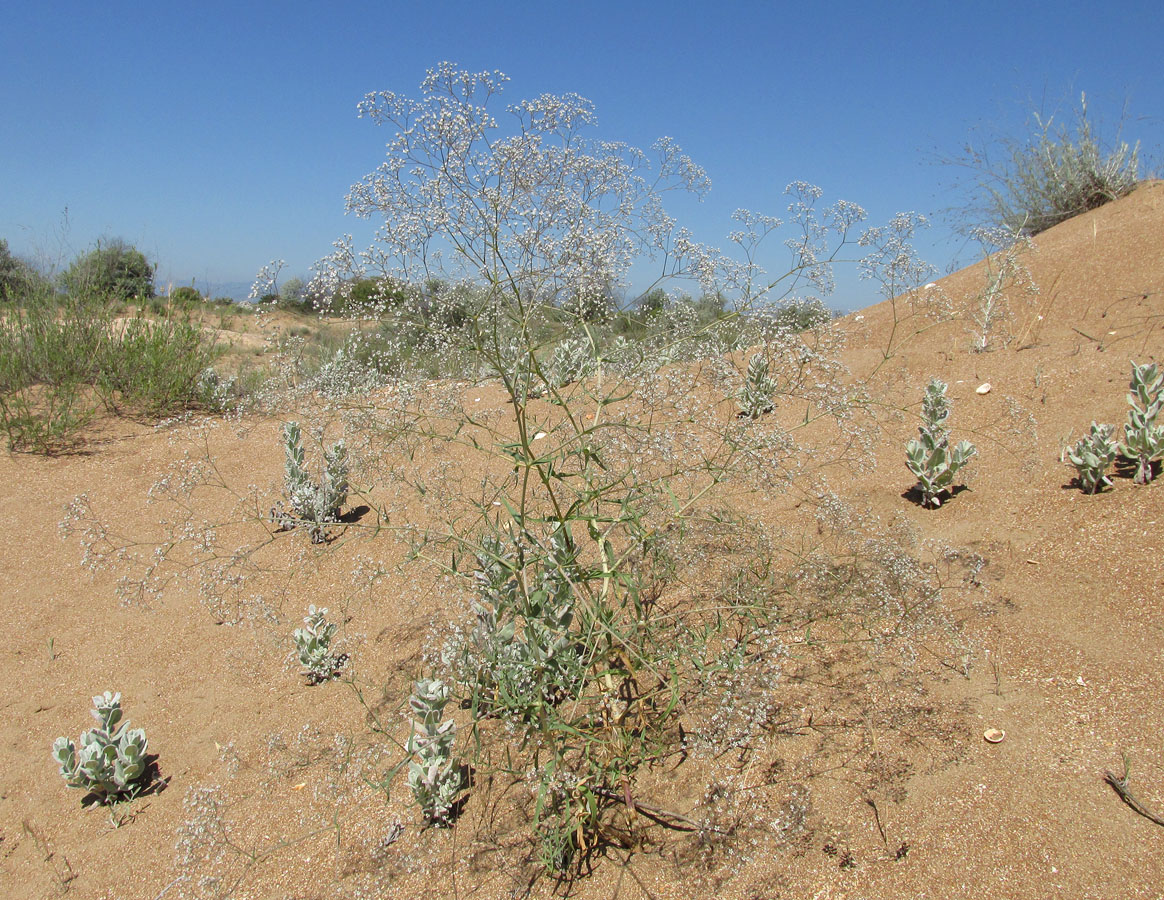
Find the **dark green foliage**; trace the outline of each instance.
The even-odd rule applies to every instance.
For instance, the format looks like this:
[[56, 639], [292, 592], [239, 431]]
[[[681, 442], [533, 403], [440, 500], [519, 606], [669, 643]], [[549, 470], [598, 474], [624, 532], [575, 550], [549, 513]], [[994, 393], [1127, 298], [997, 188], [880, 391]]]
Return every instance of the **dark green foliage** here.
[[99, 245], [93, 250], [75, 259], [60, 278], [67, 293], [75, 297], [93, 297], [108, 302], [123, 302], [138, 298], [152, 298], [154, 294], [154, 268], [141, 252], [121, 239], [116, 239]]
[[833, 314], [821, 301], [814, 299], [795, 300], [797, 301], [780, 306], [775, 315], [776, 324], [798, 333], [816, 328], [829, 322]]
[[10, 302], [18, 300], [22, 292], [26, 291], [37, 278], [37, 273], [29, 266], [21, 260], [15, 257], [11, 253], [6, 239], [0, 238], [0, 302]]
[[667, 293], [661, 288], [655, 288], [644, 295], [638, 300], [637, 305], [639, 312], [645, 315], [651, 315], [662, 311], [667, 306]]
[[312, 299], [307, 292], [305, 282], [300, 278], [290, 278], [280, 288], [276, 305], [281, 309], [298, 313], [311, 314], [315, 311]]
[[333, 313], [352, 315], [398, 307], [407, 300], [409, 294], [407, 286], [386, 278], [363, 278], [356, 281], [351, 285], [350, 292], [346, 298], [337, 295], [332, 304]]
[[170, 295], [170, 300], [173, 305], [179, 308], [189, 308], [201, 304], [204, 299], [199, 291], [191, 286], [180, 286], [172, 291]]

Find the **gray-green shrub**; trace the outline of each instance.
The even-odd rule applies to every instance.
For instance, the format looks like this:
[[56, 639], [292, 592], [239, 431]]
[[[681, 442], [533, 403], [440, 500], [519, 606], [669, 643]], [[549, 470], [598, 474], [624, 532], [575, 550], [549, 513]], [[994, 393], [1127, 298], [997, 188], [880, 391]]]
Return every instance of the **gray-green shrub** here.
[[1003, 138], [993, 142], [998, 146], [968, 147], [962, 159], [954, 161], [977, 171], [976, 186], [983, 213], [990, 225], [999, 226], [1014, 234], [1036, 235], [1059, 223], [1129, 193], [1140, 179], [1139, 143], [1130, 146], [1118, 138], [1107, 148], [1093, 130], [1085, 94], [1081, 96], [1080, 108], [1074, 114], [1074, 121], [1032, 112], [1030, 134], [1021, 138]]
[[1129, 405], [1128, 420], [1125, 426], [1125, 440], [1120, 446], [1120, 454], [1133, 461], [1137, 466], [1134, 480], [1135, 484], [1147, 484], [1154, 478], [1154, 462], [1164, 459], [1164, 425], [1157, 425], [1156, 421], [1164, 401], [1164, 376], [1156, 363], [1139, 365], [1132, 362], [1132, 375], [1127, 396]]
[[407, 781], [415, 799], [428, 824], [449, 824], [456, 800], [463, 787], [462, 770], [452, 757], [452, 747], [456, 734], [455, 721], [443, 718], [443, 711], [450, 697], [449, 687], [439, 680], [424, 679], [416, 682], [409, 703], [414, 718], [413, 729], [406, 746], [407, 751], [415, 757], [409, 762]]
[[975, 455], [977, 449], [965, 439], [950, 449], [945, 423], [949, 416], [951, 404], [946, 395], [947, 384], [934, 377], [927, 385], [923, 399], [919, 438], [907, 443], [907, 466], [918, 479], [918, 489], [922, 495], [922, 505], [935, 508], [941, 505], [941, 495], [951, 487], [955, 476]]
[[1085, 493], [1093, 494], [1112, 484], [1107, 472], [1118, 454], [1119, 445], [1111, 439], [1116, 426], [1092, 422], [1089, 435], [1082, 437], [1066, 453], [1068, 461], [1077, 469], [1079, 485]]
[[772, 397], [778, 384], [769, 376], [769, 363], [765, 352], [759, 352], [752, 356], [748, 365], [744, 383], [737, 401], [741, 411], [740, 415], [754, 421], [773, 409]]
[[103, 804], [131, 798], [146, 787], [148, 768], [146, 753], [148, 744], [144, 729], [128, 729], [128, 722], [122, 722], [121, 694], [108, 692], [93, 698], [94, 709], [90, 711], [100, 726], [81, 733], [78, 745], [66, 737], [60, 737], [53, 744], [53, 759], [58, 763], [61, 775], [69, 786], [81, 789], [96, 796]]
[[342, 440], [330, 447], [323, 447], [323, 472], [317, 482], [306, 467], [304, 449], [301, 442], [301, 427], [297, 421], [284, 424], [283, 433], [285, 454], [284, 487], [290, 510], [277, 509], [275, 517], [283, 527], [291, 528], [300, 525], [306, 526], [314, 543], [321, 543], [326, 539], [327, 525], [339, 521], [339, 512], [347, 497], [349, 468], [346, 448]]
[[326, 681], [336, 673], [344, 661], [331, 652], [330, 643], [338, 628], [337, 624], [326, 621], [327, 608], [318, 608], [312, 603], [308, 608], [308, 615], [303, 619], [304, 627], [295, 629], [293, 636], [299, 661], [304, 667], [304, 672], [313, 684]]

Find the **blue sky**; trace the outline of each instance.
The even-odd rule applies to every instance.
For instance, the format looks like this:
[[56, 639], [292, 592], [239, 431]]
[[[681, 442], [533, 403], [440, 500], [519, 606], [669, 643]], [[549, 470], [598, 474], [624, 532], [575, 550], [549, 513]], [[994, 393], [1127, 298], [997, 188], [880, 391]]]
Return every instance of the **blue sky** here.
[[[958, 171], [933, 162], [986, 133], [1019, 134], [1031, 108], [1066, 111], [1084, 90], [1099, 121], [1115, 125], [1127, 103], [1124, 138], [1138, 139], [1157, 164], [1164, 131], [1164, 2], [803, 3], [473, 2], [389, 3], [62, 3], [12, 4], [0, 30], [0, 232], [17, 254], [65, 261], [103, 237], [124, 237], [158, 263], [160, 286], [194, 282], [203, 289], [250, 279], [271, 258], [287, 259], [286, 275], [304, 274], [340, 234], [370, 235], [370, 227], [343, 214], [348, 186], [378, 165], [390, 134], [355, 116], [356, 103], [370, 90], [415, 94], [425, 69], [446, 58], [470, 69], [500, 69], [511, 77], [504, 99], [573, 90], [596, 103], [601, 136], [647, 147], [658, 136], [670, 135], [709, 173], [713, 187], [704, 204], [684, 204], [677, 213], [706, 242], [721, 244], [738, 206], [780, 215], [783, 187], [795, 179], [820, 184], [828, 198], [857, 201], [876, 223], [903, 209], [936, 215], [965, 201], [957, 189]], [[924, 241], [926, 256], [943, 268], [965, 249], [941, 220]], [[851, 308], [875, 301], [871, 286], [843, 281], [834, 305]]]

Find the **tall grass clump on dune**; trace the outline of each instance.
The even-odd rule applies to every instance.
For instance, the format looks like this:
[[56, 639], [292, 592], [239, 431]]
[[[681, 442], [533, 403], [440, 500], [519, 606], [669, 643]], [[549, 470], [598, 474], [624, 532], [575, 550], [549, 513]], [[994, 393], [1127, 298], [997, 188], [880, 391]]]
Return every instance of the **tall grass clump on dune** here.
[[1013, 235], [1034, 236], [1068, 219], [1130, 193], [1140, 179], [1139, 143], [1131, 145], [1117, 138], [1106, 144], [1095, 130], [1089, 115], [1086, 95], [1081, 95], [1079, 107], [1070, 118], [1031, 112], [1029, 134], [1024, 138], [1002, 137], [978, 146], [967, 146], [961, 157], [952, 162], [972, 169], [981, 214], [988, 223]]

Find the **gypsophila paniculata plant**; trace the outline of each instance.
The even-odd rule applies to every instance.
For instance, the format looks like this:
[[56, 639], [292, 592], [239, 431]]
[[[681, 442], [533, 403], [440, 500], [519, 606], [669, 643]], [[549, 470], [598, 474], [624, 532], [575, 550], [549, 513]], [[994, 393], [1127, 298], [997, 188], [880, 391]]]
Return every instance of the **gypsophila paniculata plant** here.
[[[361, 400], [362, 410], [386, 414], [403, 399], [409, 419], [408, 470], [392, 477], [443, 526], [408, 526], [414, 556], [464, 586], [472, 611], [439, 653], [441, 690], [422, 682], [414, 695], [408, 781], [430, 822], [446, 817], [462, 784], [454, 778], [440, 711], [451, 700], [465, 710], [474, 771], [518, 775], [530, 790], [529, 818], [545, 868], [558, 872], [603, 844], [639, 804], [640, 771], [675, 751], [679, 710], [699, 695], [712, 670], [732, 665], [741, 673], [723, 686], [769, 684], [779, 643], [728, 640], [723, 632], [749, 631], [769, 613], [711, 602], [705, 611], [686, 589], [664, 601], [658, 536], [700, 517], [716, 488], [742, 470], [769, 480], [777, 450], [783, 463], [794, 452], [791, 437], [772, 426], [723, 421], [723, 399], [739, 397], [740, 373], [725, 356], [763, 344], [772, 386], [760, 409], [791, 395], [808, 408], [804, 424], [825, 417], [851, 437], [858, 399], [834, 363], [839, 335], [815, 314], [787, 316], [802, 289], [826, 297], [833, 289], [832, 263], [846, 246], [866, 247], [865, 275], [881, 279], [890, 298], [914, 286], [923, 270], [907, 245], [920, 218], [908, 215], [857, 235], [866, 212], [845, 200], [825, 204], [822, 189], [797, 181], [787, 187], [787, 221], [741, 209], [733, 217], [734, 258], [699, 243], [663, 209], [666, 192], [706, 193], [708, 177], [668, 138], [646, 150], [595, 137], [594, 105], [573, 93], [500, 103], [506, 76], [442, 63], [427, 72], [416, 98], [386, 90], [365, 96], [359, 114], [396, 131], [379, 166], [350, 189], [348, 210], [379, 221], [373, 245], [361, 251], [345, 236], [318, 266], [310, 293], [348, 303], [362, 290], [377, 307], [377, 346], [393, 375], [393, 400]], [[654, 264], [662, 299], [641, 317], [613, 304], [634, 266]], [[772, 276], [758, 265], [763, 241], [787, 227], [788, 270]], [[475, 386], [487, 378], [505, 402], [488, 404]], [[483, 469], [464, 464], [462, 452], [486, 459]], [[685, 282], [694, 293], [666, 293], [674, 281]], [[747, 710], [769, 708], [761, 696]]]
[[106, 804], [132, 798], [147, 786], [148, 764], [146, 756], [147, 739], [143, 729], [128, 729], [128, 721], [122, 721], [121, 694], [107, 692], [93, 698], [94, 709], [90, 712], [100, 725], [81, 734], [78, 745], [65, 736], [54, 741], [52, 754], [60, 769], [60, 773], [70, 787], [80, 788]]
[[1137, 465], [1133, 483], [1145, 485], [1154, 479], [1154, 463], [1164, 458], [1164, 425], [1155, 424], [1164, 401], [1164, 375], [1156, 363], [1139, 365], [1132, 362], [1132, 375], [1127, 396], [1129, 407], [1124, 442], [1120, 444], [1120, 454]]
[[347, 497], [349, 471], [346, 448], [342, 440], [323, 450], [324, 466], [320, 480], [313, 479], [305, 464], [305, 455], [301, 440], [301, 428], [298, 422], [287, 422], [283, 429], [285, 455], [284, 488], [290, 509], [285, 510], [280, 506], [273, 511], [273, 516], [282, 527], [290, 528], [303, 524], [308, 529], [313, 543], [323, 543], [326, 538], [326, 525], [339, 521], [339, 512]]
[[773, 409], [772, 397], [777, 387], [776, 383], [769, 375], [769, 361], [762, 351], [752, 356], [748, 364], [744, 384], [737, 399], [741, 416], [755, 421]]
[[909, 441], [907, 445], [907, 467], [918, 479], [917, 487], [921, 494], [923, 506], [937, 508], [941, 503], [941, 495], [952, 486], [955, 475], [969, 462], [976, 452], [974, 445], [964, 439], [951, 448], [949, 444], [949, 432], [944, 426], [950, 414], [951, 404], [946, 395], [947, 384], [934, 377], [927, 385], [923, 399], [919, 438]]
[[337, 623], [331, 623], [326, 620], [327, 608], [317, 608], [313, 605], [309, 605], [307, 615], [304, 619], [304, 627], [295, 629], [293, 636], [299, 661], [304, 667], [304, 673], [313, 684], [325, 681], [333, 677], [344, 661], [331, 652], [330, 643], [338, 628]]
[[1080, 438], [1073, 447], [1066, 451], [1066, 459], [1077, 469], [1079, 485], [1085, 493], [1092, 494], [1097, 493], [1105, 487], [1111, 486], [1112, 482], [1107, 473], [1119, 452], [1119, 444], [1111, 439], [1115, 429], [1115, 425], [1099, 424], [1092, 422], [1089, 435]]
[[456, 800], [463, 786], [461, 767], [453, 760], [452, 749], [456, 734], [455, 721], [443, 718], [443, 711], [450, 697], [450, 688], [438, 679], [425, 679], [415, 683], [409, 702], [413, 717], [413, 730], [407, 744], [407, 751], [414, 756], [409, 763], [407, 780], [415, 800], [428, 824], [446, 825], [450, 823]]

